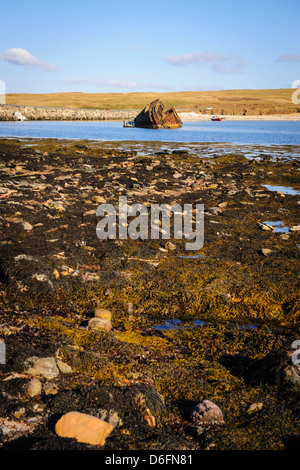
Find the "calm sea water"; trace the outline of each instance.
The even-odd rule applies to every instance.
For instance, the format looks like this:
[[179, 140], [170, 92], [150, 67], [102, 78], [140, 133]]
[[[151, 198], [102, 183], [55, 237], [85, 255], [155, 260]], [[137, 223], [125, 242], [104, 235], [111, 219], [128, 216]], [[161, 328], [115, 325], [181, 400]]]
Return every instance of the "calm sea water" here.
[[0, 137], [47, 138], [72, 139], [84, 139], [102, 141], [122, 141], [149, 142], [153, 141], [181, 143], [207, 142], [239, 144], [278, 145], [300, 145], [300, 121], [228, 121], [222, 122], [184, 122], [182, 128], [176, 129], [151, 129], [123, 128], [122, 122], [100, 121], [44, 121], [0, 122]]

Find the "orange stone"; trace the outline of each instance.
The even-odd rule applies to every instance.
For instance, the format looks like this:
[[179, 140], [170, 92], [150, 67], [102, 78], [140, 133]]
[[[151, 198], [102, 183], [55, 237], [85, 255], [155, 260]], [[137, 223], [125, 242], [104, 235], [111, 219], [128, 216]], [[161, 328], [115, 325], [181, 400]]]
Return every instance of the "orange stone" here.
[[96, 308], [94, 312], [94, 315], [95, 317], [111, 321], [112, 317], [112, 315], [111, 311], [106, 309], [100, 308]]
[[86, 414], [77, 412], [68, 412], [59, 419], [55, 427], [56, 434], [61, 437], [70, 438], [74, 438], [79, 442], [95, 445], [103, 446], [107, 437], [108, 437], [114, 428], [112, 425], [96, 417]]

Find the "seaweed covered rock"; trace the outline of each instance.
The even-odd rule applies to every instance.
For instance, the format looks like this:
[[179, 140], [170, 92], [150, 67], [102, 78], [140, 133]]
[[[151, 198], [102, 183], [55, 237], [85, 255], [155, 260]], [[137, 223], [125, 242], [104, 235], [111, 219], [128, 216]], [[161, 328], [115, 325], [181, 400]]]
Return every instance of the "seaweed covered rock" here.
[[70, 390], [62, 391], [51, 400], [50, 407], [52, 415], [64, 414], [75, 410], [79, 412], [89, 414], [105, 420], [110, 423], [118, 426], [122, 423], [125, 427], [134, 431], [141, 430], [146, 423], [152, 426], [158, 424], [166, 412], [166, 406], [163, 397], [158, 392], [155, 387], [149, 384], [135, 384], [127, 386], [109, 386], [99, 382], [83, 387], [79, 390]]
[[166, 409], [165, 402], [163, 396], [157, 392], [154, 386], [149, 386], [145, 387], [141, 386], [136, 389], [133, 388], [133, 392], [132, 396], [133, 404], [142, 415], [145, 422], [151, 427], [155, 427], [158, 419], [165, 413]]
[[10, 256], [14, 254], [13, 248], [11, 254], [8, 249], [6, 256], [2, 253], [0, 256], [2, 257], [2, 268], [6, 281], [9, 286], [14, 287], [23, 292], [31, 291], [36, 292], [52, 292], [56, 290], [55, 277], [51, 269], [35, 255], [29, 255], [22, 253], [15, 256]]

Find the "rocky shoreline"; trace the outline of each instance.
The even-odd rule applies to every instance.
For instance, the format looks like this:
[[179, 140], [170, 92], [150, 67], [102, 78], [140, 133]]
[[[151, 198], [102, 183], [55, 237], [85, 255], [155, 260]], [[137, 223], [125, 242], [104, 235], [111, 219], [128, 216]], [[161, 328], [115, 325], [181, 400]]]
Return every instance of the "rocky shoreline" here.
[[[300, 315], [299, 292], [299, 174], [300, 166], [292, 147], [280, 148], [287, 158], [277, 158], [270, 148], [260, 148], [258, 156], [248, 157], [235, 145], [218, 152], [210, 144], [194, 145], [191, 150], [155, 142], [136, 148], [130, 143], [109, 143], [47, 139], [0, 139], [0, 307], [0, 444], [1, 450], [90, 450], [119, 451], [284, 450], [299, 448], [299, 415], [300, 367], [292, 347], [299, 338]], [[127, 196], [129, 204], [141, 203], [150, 208], [152, 203], [204, 204], [205, 243], [200, 252], [185, 252], [183, 240], [134, 240], [130, 239], [98, 240], [96, 208], [102, 203], [117, 204], [120, 196]], [[86, 420], [95, 433], [84, 443]]]
[[137, 113], [135, 110], [104, 110], [84, 109], [80, 109], [68, 107], [64, 108], [54, 107], [44, 107], [20, 105], [0, 105], [0, 121], [12, 121], [27, 120], [31, 121], [40, 120], [60, 120], [64, 121], [73, 120], [85, 120], [90, 121], [105, 120], [129, 120], [134, 118]]

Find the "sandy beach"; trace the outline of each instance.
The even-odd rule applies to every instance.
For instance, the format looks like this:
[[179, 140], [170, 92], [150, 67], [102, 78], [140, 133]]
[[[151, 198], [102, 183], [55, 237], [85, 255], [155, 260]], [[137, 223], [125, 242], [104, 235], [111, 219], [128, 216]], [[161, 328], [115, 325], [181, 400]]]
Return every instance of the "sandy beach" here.
[[[268, 121], [300, 121], [300, 113], [296, 113], [294, 114], [268, 115], [256, 115], [258, 116], [252, 115], [247, 116], [238, 115], [223, 115], [224, 118], [229, 121], [235, 120], [248, 121], [257, 121], [261, 120]], [[210, 121], [212, 116], [212, 115], [196, 113], [194, 112], [177, 112], [182, 121]]]

